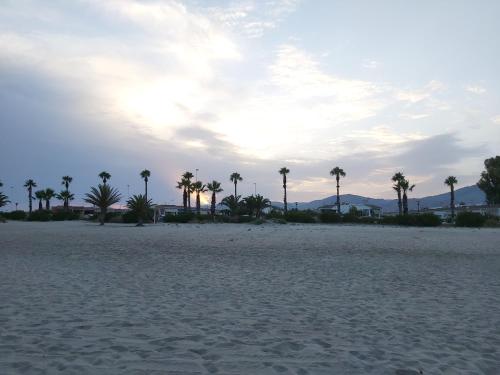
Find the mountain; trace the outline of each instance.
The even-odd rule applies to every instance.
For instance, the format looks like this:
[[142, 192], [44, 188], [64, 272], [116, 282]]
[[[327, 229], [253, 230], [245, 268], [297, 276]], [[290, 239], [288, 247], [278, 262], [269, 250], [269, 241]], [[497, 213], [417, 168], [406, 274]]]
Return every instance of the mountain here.
[[[356, 195], [348, 194], [340, 195], [340, 200], [342, 203], [361, 204], [369, 204], [378, 206], [382, 208], [384, 212], [396, 212], [398, 209], [397, 199], [382, 199], [372, 198]], [[450, 192], [420, 198], [409, 198], [408, 205], [410, 210], [417, 210], [419, 201], [420, 209], [449, 206], [450, 200]], [[456, 204], [464, 203], [468, 205], [484, 204], [486, 199], [484, 193], [475, 185], [459, 188], [455, 192], [455, 200]], [[336, 195], [325, 198], [308, 202], [298, 202], [297, 206], [299, 210], [316, 209], [322, 206], [335, 204], [336, 200]], [[273, 206], [279, 207], [283, 207], [283, 202], [272, 202]], [[288, 202], [289, 209], [295, 208], [295, 202]]]

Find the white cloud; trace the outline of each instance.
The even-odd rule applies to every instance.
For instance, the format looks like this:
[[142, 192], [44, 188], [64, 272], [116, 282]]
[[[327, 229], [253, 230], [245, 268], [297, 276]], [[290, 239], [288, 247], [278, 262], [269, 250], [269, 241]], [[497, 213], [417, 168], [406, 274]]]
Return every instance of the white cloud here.
[[491, 119], [493, 123], [500, 125], [500, 115], [496, 115], [498, 116], [495, 116]]
[[486, 93], [487, 90], [483, 87], [479, 85], [470, 85], [465, 87], [465, 90], [472, 93], [480, 95]]
[[362, 65], [364, 68], [369, 69], [376, 69], [379, 65], [379, 63], [377, 61], [373, 60], [366, 60]]
[[434, 94], [439, 92], [445, 89], [445, 84], [439, 81], [431, 80], [425, 87], [421, 89], [411, 90], [396, 90], [396, 98], [399, 100], [408, 102], [413, 104], [432, 98]]

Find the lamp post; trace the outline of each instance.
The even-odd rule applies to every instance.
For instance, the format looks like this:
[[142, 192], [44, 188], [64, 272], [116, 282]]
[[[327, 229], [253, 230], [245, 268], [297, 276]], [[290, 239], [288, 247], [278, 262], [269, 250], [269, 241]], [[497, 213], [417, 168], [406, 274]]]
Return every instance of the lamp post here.
[[256, 188], [256, 184], [254, 181], [254, 195], [256, 196], [257, 195]]
[[197, 168], [196, 167], [195, 174], [195, 181], [198, 182], [197, 174], [198, 174], [199, 169]]

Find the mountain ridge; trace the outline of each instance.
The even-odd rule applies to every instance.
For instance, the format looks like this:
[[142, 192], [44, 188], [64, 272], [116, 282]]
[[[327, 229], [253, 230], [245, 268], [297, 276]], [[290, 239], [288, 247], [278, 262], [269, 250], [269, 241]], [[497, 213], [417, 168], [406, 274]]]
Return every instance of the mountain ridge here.
[[[340, 199], [341, 203], [362, 204], [369, 204], [381, 207], [384, 212], [394, 212], [398, 211], [398, 206], [397, 199], [391, 199], [373, 198], [350, 194], [341, 194]], [[449, 206], [450, 202], [450, 192], [419, 198], [408, 198], [408, 204], [409, 210], [417, 210], [419, 205], [421, 210], [426, 208], [445, 207]], [[475, 185], [471, 185], [455, 190], [455, 200], [456, 204], [464, 203], [468, 205], [484, 204], [486, 200], [485, 194]], [[298, 202], [297, 206], [299, 210], [316, 209], [321, 206], [335, 204], [336, 200], [336, 194], [328, 197], [308, 202]], [[272, 202], [273, 206], [279, 207], [283, 207], [283, 202]], [[289, 202], [288, 207], [295, 208], [295, 202]]]

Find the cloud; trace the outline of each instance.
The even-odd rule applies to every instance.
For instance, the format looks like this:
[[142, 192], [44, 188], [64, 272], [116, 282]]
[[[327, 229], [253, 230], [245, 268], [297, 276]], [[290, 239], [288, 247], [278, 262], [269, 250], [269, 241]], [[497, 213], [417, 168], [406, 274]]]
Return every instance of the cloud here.
[[366, 60], [362, 65], [364, 68], [369, 69], [375, 69], [379, 66], [379, 62], [378, 62], [374, 60]]
[[396, 99], [403, 101], [411, 103], [409, 104], [414, 104], [432, 98], [433, 95], [445, 89], [445, 84], [439, 81], [431, 80], [425, 87], [421, 89], [411, 90], [396, 90]]
[[500, 125], [500, 115], [496, 115], [498, 116], [494, 116], [491, 120], [493, 123], [498, 124]]
[[465, 87], [465, 90], [474, 94], [480, 95], [486, 93], [487, 90], [483, 87], [479, 85], [470, 85]]

